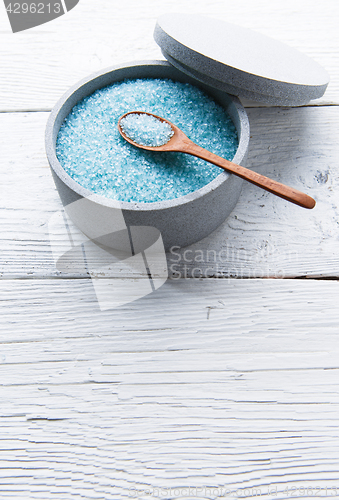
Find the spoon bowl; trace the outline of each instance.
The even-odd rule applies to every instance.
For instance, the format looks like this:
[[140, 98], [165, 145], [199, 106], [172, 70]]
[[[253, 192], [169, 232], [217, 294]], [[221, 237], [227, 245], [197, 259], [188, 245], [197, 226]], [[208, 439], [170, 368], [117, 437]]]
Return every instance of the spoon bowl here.
[[[119, 118], [118, 123], [118, 129], [122, 137], [128, 142], [134, 146], [146, 150], [151, 151], [166, 152], [170, 151], [175, 152], [187, 152], [183, 150], [183, 144], [188, 144], [190, 143], [194, 144], [184, 133], [181, 129], [166, 119], [151, 113], [138, 111], [133, 111], [124, 114]], [[160, 121], [160, 122], [168, 124], [172, 128], [173, 134], [171, 138], [164, 144], [160, 146], [148, 146], [137, 142], [132, 139], [124, 132], [121, 122], [129, 115], [145, 115], [150, 116]]]
[[[225, 159], [203, 148], [196, 144], [187, 137], [181, 129], [166, 119], [150, 113], [139, 111], [131, 111], [121, 116], [118, 121], [118, 129], [123, 138], [128, 142], [134, 146], [148, 151], [167, 152], [171, 151], [176, 152], [181, 152], [198, 157], [244, 179], [253, 184], [266, 190], [286, 200], [304, 208], [313, 209], [316, 203], [315, 200], [306, 194], [294, 188], [285, 185]], [[167, 124], [172, 128], [173, 134], [165, 144], [158, 146], [151, 146], [140, 144], [129, 137], [123, 129], [121, 123], [127, 116], [133, 114], [150, 116], [160, 121]]]

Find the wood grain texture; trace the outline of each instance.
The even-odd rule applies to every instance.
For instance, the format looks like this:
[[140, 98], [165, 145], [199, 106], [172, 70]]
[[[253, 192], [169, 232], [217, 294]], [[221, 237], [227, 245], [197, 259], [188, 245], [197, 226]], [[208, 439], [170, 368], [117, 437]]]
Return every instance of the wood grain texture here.
[[[171, 500], [263, 497], [268, 500], [339, 496], [339, 405], [338, 280], [254, 279], [301, 277], [339, 278], [339, 196], [339, 150], [336, 134], [339, 120], [338, 1], [288, 0], [279, 3], [268, 0], [226, 2], [219, 0], [156, 0], [119, 2], [82, 0], [67, 16], [23, 33], [12, 34], [4, 10], [0, 8], [1, 77], [0, 112], [0, 428], [0, 500], [40, 500], [159, 498]], [[62, 207], [50, 173], [44, 151], [44, 132], [48, 112], [17, 112], [49, 110], [67, 88], [81, 78], [104, 67], [137, 59], [162, 58], [152, 36], [156, 18], [165, 12], [193, 11], [252, 28], [284, 41], [316, 59], [331, 73], [331, 83], [323, 98], [306, 107], [292, 109], [256, 107], [256, 103], [247, 103], [251, 129], [249, 168], [305, 191], [318, 201], [315, 210], [306, 211], [245, 183], [241, 197], [229, 219], [211, 236], [193, 246], [167, 255], [172, 278], [152, 294], [119, 307], [101, 311], [92, 282], [85, 272], [57, 272], [48, 239], [48, 220]], [[121, 297], [140, 286], [141, 280], [121, 269], [112, 281]], [[179, 279], [186, 276], [209, 278]]]
[[74, 83], [93, 72], [112, 65], [139, 59], [163, 59], [161, 52], [153, 39], [153, 31], [157, 17], [167, 12], [195, 12], [253, 29], [289, 44], [319, 62], [330, 74], [331, 82], [324, 96], [313, 103], [318, 104], [339, 104], [339, 64], [337, 48], [339, 44], [338, 23], [339, 9], [337, 0], [310, 0], [306, 3], [302, 0], [289, 0], [282, 2], [267, 0], [231, 2], [196, 0], [173, 0], [141, 2], [137, 0], [128, 0], [119, 4], [105, 0], [97, 4], [90, 0], [82, 0], [71, 12], [45, 25], [34, 28], [26, 32], [12, 34], [5, 13], [1, 11], [0, 44], [7, 49], [0, 52], [0, 65], [2, 69], [0, 104], [0, 111], [50, 110], [63, 93]]
[[236, 175], [244, 180], [249, 182], [262, 189], [282, 198], [303, 208], [313, 209], [316, 203], [315, 200], [308, 195], [296, 189], [276, 181], [245, 167], [233, 163], [201, 147], [194, 143], [186, 137], [186, 140], [174, 146], [169, 146], [168, 150], [183, 152], [195, 156], [222, 168], [227, 172]]
[[[339, 174], [339, 145], [333, 142], [333, 135], [339, 124], [338, 107], [306, 107], [292, 109], [270, 108], [249, 109], [251, 132], [248, 166], [258, 172], [303, 191], [316, 199], [318, 205], [310, 212], [287, 202], [245, 182], [241, 197], [230, 217], [208, 238], [180, 251], [174, 249], [168, 255], [168, 263], [171, 275], [176, 278], [188, 276], [201, 277], [218, 276], [250, 277], [339, 276], [338, 206]], [[49, 243], [48, 222], [54, 213], [62, 208], [45, 156], [43, 137], [48, 113], [2, 113], [0, 119], [2, 161], [1, 166], [1, 218], [2, 236], [0, 244], [0, 271], [3, 278], [60, 276], [54, 264]]]
[[[234, 498], [254, 496], [244, 488], [260, 488], [265, 498], [288, 498], [286, 487], [332, 488], [338, 486], [338, 336], [339, 310], [337, 306], [338, 283], [288, 280], [192, 280], [169, 281], [153, 295], [117, 309], [100, 313], [89, 280], [13, 280], [0, 282], [1, 295], [5, 306], [1, 319], [0, 341], [1, 345], [0, 386], [2, 431], [0, 437], [2, 465], [0, 477], [1, 498], [99, 498], [112, 499], [134, 497], [133, 487], [143, 491], [137, 498], [152, 498], [145, 490], [153, 490], [153, 498], [161, 496], [155, 489], [162, 489], [164, 498], [179, 498], [178, 492], [166, 493], [165, 489], [192, 488], [192, 498], [216, 498], [217, 494], [202, 490], [194, 496], [194, 488], [241, 489], [241, 494], [225, 495]], [[267, 490], [277, 488], [278, 495], [266, 495]]]

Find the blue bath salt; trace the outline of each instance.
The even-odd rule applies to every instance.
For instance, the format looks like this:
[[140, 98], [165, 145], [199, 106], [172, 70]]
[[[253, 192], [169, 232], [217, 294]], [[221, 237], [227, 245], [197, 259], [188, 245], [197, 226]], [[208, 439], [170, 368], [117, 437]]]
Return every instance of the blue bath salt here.
[[194, 142], [220, 156], [232, 161], [238, 146], [238, 139], [235, 127], [226, 111], [203, 91], [191, 85], [166, 79], [132, 79], [118, 82], [96, 91], [76, 104], [64, 121], [58, 133], [56, 148], [58, 160], [68, 175], [80, 185], [92, 192], [118, 201], [149, 203], [178, 198], [204, 187], [221, 173], [221, 169], [205, 161], [183, 153], [146, 151], [129, 144], [120, 134], [117, 127], [118, 118], [128, 112], [138, 110], [152, 113], [168, 120], [179, 127]]
[[174, 134], [172, 127], [168, 123], [164, 122], [153, 116], [145, 114], [132, 113], [121, 119], [120, 124], [122, 130], [129, 139], [140, 145], [152, 147], [158, 147], [167, 144], [170, 139]]

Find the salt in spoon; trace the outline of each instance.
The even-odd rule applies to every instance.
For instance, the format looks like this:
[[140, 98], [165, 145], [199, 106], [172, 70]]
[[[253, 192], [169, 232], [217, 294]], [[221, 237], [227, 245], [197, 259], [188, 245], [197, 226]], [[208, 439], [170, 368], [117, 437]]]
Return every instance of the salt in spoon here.
[[[153, 114], [140, 111], [132, 111], [121, 116], [118, 121], [118, 129], [123, 138], [131, 144], [139, 148], [150, 151], [165, 152], [169, 151], [186, 153], [195, 156], [213, 164], [254, 184], [288, 201], [305, 208], [312, 209], [316, 203], [314, 199], [298, 190], [287, 186], [225, 159], [201, 147], [193, 142], [184, 134], [180, 128], [163, 118]], [[121, 124], [123, 119], [132, 114], [151, 116], [163, 123], [167, 123], [171, 127], [173, 134], [166, 143], [158, 146], [152, 146], [144, 145], [134, 141], [125, 133]]]

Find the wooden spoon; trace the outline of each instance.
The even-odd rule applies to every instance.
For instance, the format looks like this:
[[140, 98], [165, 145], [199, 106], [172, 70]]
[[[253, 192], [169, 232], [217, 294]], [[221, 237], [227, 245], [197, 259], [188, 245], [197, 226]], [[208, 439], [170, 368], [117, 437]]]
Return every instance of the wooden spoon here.
[[[133, 111], [120, 116], [118, 123], [118, 129], [123, 138], [131, 144], [137, 147], [150, 151], [167, 152], [169, 151], [186, 153], [200, 158], [207, 161], [260, 187], [288, 201], [305, 208], [312, 209], [316, 203], [314, 199], [298, 190], [287, 186], [234, 163], [216, 155], [192, 142], [179, 128], [167, 120], [151, 113], [147, 113], [139, 111]], [[155, 117], [157, 119], [170, 125], [174, 133], [165, 145], [158, 146], [146, 146], [135, 142], [125, 134], [121, 127], [121, 120], [131, 114], [143, 114]]]

